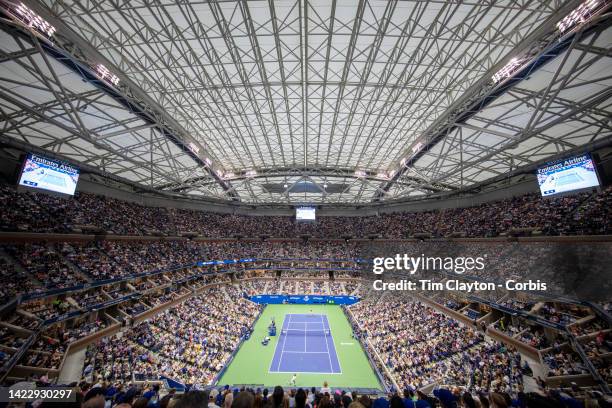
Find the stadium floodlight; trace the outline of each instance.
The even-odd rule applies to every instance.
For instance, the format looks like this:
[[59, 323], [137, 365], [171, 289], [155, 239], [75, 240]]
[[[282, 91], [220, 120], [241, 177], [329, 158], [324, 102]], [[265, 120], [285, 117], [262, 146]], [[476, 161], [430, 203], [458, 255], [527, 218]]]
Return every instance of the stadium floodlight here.
[[417, 142], [411, 149], [413, 156], [420, 152], [421, 150], [424, 146], [423, 142]]
[[512, 59], [508, 63], [495, 74], [493, 75], [492, 79], [494, 83], [498, 83], [505, 79], [510, 77], [521, 67], [522, 61], [516, 57]]
[[328, 185], [326, 182], [324, 185], [323, 183], [323, 188], [326, 189], [327, 189]]
[[189, 142], [187, 147], [192, 153], [196, 155], [199, 154], [200, 148], [194, 143], [193, 142]]
[[22, 3], [15, 9], [19, 15], [24, 23], [29, 27], [36, 29], [39, 33], [43, 34], [49, 38], [53, 36], [56, 30], [55, 27], [50, 24], [32, 10], [26, 6]]
[[356, 170], [354, 173], [355, 177], [359, 178], [363, 178], [367, 176], [367, 173], [363, 170]]
[[576, 8], [559, 22], [557, 23], [557, 27], [562, 34], [566, 33], [570, 29], [589, 20], [592, 16], [595, 9], [596, 9], [600, 2], [599, 0], [587, 0]]
[[288, 184], [284, 184], [283, 187], [283, 188], [287, 189], [288, 188]]
[[118, 77], [102, 64], [97, 64], [96, 69], [97, 73], [100, 78], [109, 82], [116, 86], [118, 85], [119, 81], [120, 81]]

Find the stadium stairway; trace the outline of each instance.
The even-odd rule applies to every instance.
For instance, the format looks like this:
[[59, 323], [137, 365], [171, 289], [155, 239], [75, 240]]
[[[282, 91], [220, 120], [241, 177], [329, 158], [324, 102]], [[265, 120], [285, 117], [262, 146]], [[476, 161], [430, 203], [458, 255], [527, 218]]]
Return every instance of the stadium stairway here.
[[526, 392], [536, 392], [540, 389], [535, 379], [539, 377], [543, 379], [547, 378], [547, 370], [546, 366], [539, 361], [533, 359], [521, 353], [521, 356], [523, 361], [521, 364], [526, 361], [528, 364], [532, 372], [532, 376], [523, 375], [522, 378], [523, 378], [524, 390]]
[[532, 393], [532, 392], [536, 393], [540, 390], [534, 377], [523, 375], [522, 378], [523, 378], [523, 382], [524, 392], [527, 393]]
[[77, 382], [81, 379], [84, 367], [86, 355], [86, 347], [68, 355], [65, 360], [64, 364], [58, 378], [58, 384], [68, 384], [73, 382]]

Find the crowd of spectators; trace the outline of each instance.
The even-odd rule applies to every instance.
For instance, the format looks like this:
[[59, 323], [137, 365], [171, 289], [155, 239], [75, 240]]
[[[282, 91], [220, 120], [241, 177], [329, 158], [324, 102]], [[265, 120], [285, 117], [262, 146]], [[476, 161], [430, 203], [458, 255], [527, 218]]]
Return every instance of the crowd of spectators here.
[[[358, 283], [353, 281], [351, 282], [338, 282], [318, 280], [310, 280], [310, 279], [302, 281], [292, 279], [290, 280], [281, 280], [272, 281], [266, 288], [266, 293], [273, 294], [293, 295], [296, 294], [321, 295], [347, 295], [352, 293], [358, 288]], [[259, 286], [260, 290], [264, 290], [264, 286]], [[347, 289], [347, 286], [350, 290], [350, 293]]]
[[266, 289], [268, 281], [244, 281], [240, 284], [243, 291], [247, 296], [251, 296], [260, 294], [264, 294], [268, 293]]
[[555, 347], [543, 355], [542, 358], [548, 369], [548, 377], [561, 376], [588, 374], [589, 372], [583, 361], [580, 358], [578, 354], [569, 348], [569, 346], [562, 347]]
[[86, 321], [74, 321], [72, 327], [69, 328], [58, 325], [49, 327], [44, 330], [22, 359], [20, 364], [25, 366], [56, 370], [60, 369], [67, 347], [73, 342], [103, 329], [108, 326], [109, 322], [101, 318], [96, 320]]
[[128, 316], [133, 317], [143, 313], [148, 309], [147, 306], [138, 300], [130, 300], [132, 301], [125, 302], [121, 304], [119, 309]]
[[5, 257], [0, 257], [0, 304], [4, 304], [21, 292], [31, 293], [41, 290], [41, 286], [35, 280], [30, 278], [24, 271], [18, 270], [17, 266]]
[[338, 282], [328, 282], [328, 286], [329, 294], [332, 295], [346, 295], [345, 289], [343, 284]]
[[581, 346], [586, 353], [590, 360], [598, 371], [603, 380], [608, 384], [612, 383], [612, 363], [609, 358], [612, 354], [612, 333], [608, 330], [600, 330], [586, 338], [581, 339], [582, 343]]
[[69, 344], [84, 337], [88, 336], [97, 332], [109, 326], [109, 321], [103, 318], [98, 318], [98, 319], [86, 321], [72, 321], [72, 327], [64, 330], [63, 335], [62, 341]]
[[133, 292], [125, 283], [114, 283], [116, 284], [111, 284], [100, 287], [104, 294], [112, 299], [118, 299], [126, 296]]
[[62, 255], [54, 246], [41, 243], [29, 243], [21, 245], [7, 245], [4, 247], [5, 251], [15, 258], [29, 274], [33, 278], [42, 283], [48, 288], [64, 288], [74, 286], [86, 282], [85, 278], [73, 270], [66, 262]]
[[[199, 260], [258, 258], [270, 260], [250, 264], [265, 268], [284, 258], [282, 272], [252, 272], [237, 264], [235, 278], [274, 277], [212, 288], [114, 337], [101, 340], [89, 348], [84, 374], [100, 383], [113, 382], [116, 389], [134, 380], [158, 379], [161, 374], [188, 384], [211, 384], [251, 327], [260, 310], [258, 306], [242, 298], [244, 294], [276, 293], [293, 294], [366, 294], [360, 283], [349, 281], [356, 274], [348, 271], [335, 273], [335, 278], [350, 279], [336, 282], [324, 267], [332, 263], [315, 259], [334, 259], [334, 265], [349, 269], [358, 266], [349, 260], [367, 255], [360, 243], [317, 241], [304, 242], [242, 241], [214, 242], [171, 238], [160, 240], [148, 238], [144, 241], [44, 242], [3, 245], [0, 252], [0, 302], [5, 303], [20, 293], [71, 287], [94, 281], [118, 278], [190, 265], [188, 270], [151, 275], [123, 283], [22, 303], [10, 323], [33, 331], [44, 321], [140, 290], [142, 297], [117, 305], [118, 318], [130, 319], [210, 283], [229, 283], [229, 275], [210, 275], [196, 281], [194, 286], [177, 290], [173, 283], [196, 273], [219, 271], [221, 267], [201, 268], [193, 266]], [[547, 235], [572, 234], [608, 234], [612, 232], [611, 217], [612, 190], [548, 199], [531, 194], [467, 208], [361, 217], [322, 217], [314, 224], [296, 224], [292, 217], [260, 217], [215, 214], [192, 210], [159, 208], [84, 193], [68, 199], [36, 193], [18, 193], [11, 187], [0, 184], [0, 204], [5, 209], [0, 216], [0, 230], [62, 233], [95, 230], [127, 235], [154, 236], [194, 232], [204, 237], [263, 236], [292, 238], [304, 235], [326, 238], [382, 236], [403, 239], [420, 233], [437, 237], [456, 235], [471, 237], [495, 236], [519, 229], [533, 229]], [[494, 395], [517, 397], [522, 389], [524, 364], [519, 353], [411, 298], [372, 296], [349, 308], [360, 328], [358, 336], [366, 339], [385, 378], [406, 390], [407, 395], [390, 397], [387, 402], [394, 407], [398, 397], [405, 408], [412, 391], [431, 384], [462, 388], [467, 394], [454, 396], [468, 407], [464, 400]], [[506, 293], [496, 293], [487, 299], [517, 310], [533, 313], [551, 322], [568, 326], [605, 382], [612, 380], [610, 335], [601, 319], [590, 319], [588, 308], [505, 297]], [[541, 351], [547, 377], [590, 373], [588, 368], [566, 340], [547, 337], [540, 326], [503, 318], [496, 321], [493, 327]], [[108, 327], [110, 319], [85, 319], [46, 328], [21, 359], [19, 364], [45, 369], [59, 369], [69, 343]], [[556, 250], [540, 245], [531, 246], [474, 244], [471, 251], [489, 254], [486, 270], [473, 273], [480, 278], [521, 278], [534, 272], [533, 259], [552, 259]], [[309, 403], [318, 408], [347, 408], [358, 400], [349, 394], [329, 395], [313, 390], [303, 391]], [[1, 363], [23, 344], [25, 337], [0, 325]], [[455, 297], [441, 295], [435, 300], [474, 319], [489, 313], [489, 309], [465, 308], [469, 303]], [[298, 395], [289, 394], [276, 397], [297, 407]], [[322, 269], [322, 273], [290, 271], [303, 266]], [[216, 393], [238, 399], [242, 395], [226, 390]], [[403, 244], [399, 254], [411, 245], [416, 254], [420, 244]], [[365, 398], [360, 404], [350, 408], [370, 408]], [[257, 399], [259, 391], [243, 391]], [[610, 312], [610, 303], [602, 303], [602, 308]]]
[[[195, 386], [183, 393], [173, 389], [164, 389], [158, 384], [146, 382], [140, 383], [125, 381], [84, 381], [64, 385], [76, 389], [76, 402], [67, 404], [66, 408], [146, 408], [336, 408], [489, 408], [506, 408], [510, 407], [543, 408], [587, 407], [610, 408], [610, 403], [602, 393], [594, 391], [584, 393], [574, 388], [564, 389], [543, 389], [536, 392], [522, 392], [515, 396], [502, 392], [488, 392], [473, 393], [457, 388], [441, 388], [428, 395], [418, 391], [407, 390], [381, 395], [369, 395], [341, 388], [329, 387], [325, 381], [320, 387], [290, 388], [286, 389], [279, 385], [274, 387], [236, 387], [224, 386], [205, 389]], [[48, 386], [48, 381], [42, 376], [32, 386]], [[123, 361], [118, 361], [117, 366], [128, 365]], [[139, 351], [131, 348], [130, 353]]]
[[43, 320], [33, 315], [27, 315], [22, 311], [17, 311], [17, 313], [12, 314], [10, 317], [6, 318], [6, 323], [28, 330], [34, 330], [41, 326]]
[[90, 357], [95, 360], [95, 367], [101, 367], [96, 375], [105, 380], [115, 380], [119, 377], [114, 367], [124, 367], [127, 362], [133, 375], [138, 378], [158, 378], [163, 375], [188, 384], [200, 383], [209, 384], [224, 365], [241, 340], [249, 331], [261, 307], [242, 298], [240, 289], [228, 287], [220, 290], [209, 289], [199, 295], [136, 326], [134, 330], [109, 342], [104, 340], [91, 348]]
[[401, 388], [417, 389], [430, 384], [463, 385], [474, 391], [490, 391], [517, 392], [522, 383], [521, 358], [519, 353], [509, 350], [500, 343], [490, 340], [485, 340], [483, 334], [460, 323], [416, 301], [395, 297], [391, 300], [380, 302], [374, 307], [362, 302], [350, 307], [356, 321], [360, 322], [363, 333], [371, 342], [376, 349], [378, 354]]
[[24, 335], [17, 332], [8, 327], [0, 327], [0, 343], [3, 347], [1, 350], [5, 352], [4, 357], [6, 357], [8, 353], [8, 349], [17, 350], [25, 343], [26, 339]]
[[594, 315], [587, 320], [580, 322], [576, 324], [570, 325], [568, 328], [574, 335], [578, 337], [600, 332], [608, 329], [608, 324], [600, 318]]
[[295, 281], [291, 280], [287, 280], [282, 283], [282, 288], [280, 294], [287, 295], [292, 295], [296, 294], [299, 287], [299, 283]]
[[313, 281], [310, 290], [311, 288], [311, 293], [309, 294], [323, 294], [325, 291], [326, 282], [324, 281]]
[[[243, 242], [239, 241], [223, 242], [203, 242], [183, 240], [121, 241], [105, 241], [85, 243], [66, 242], [62, 243], [40, 242], [21, 244], [3, 245], [5, 253], [0, 259], [0, 266], [6, 266], [0, 273], [0, 281], [4, 275], [8, 281], [5, 287], [6, 295], [2, 299], [6, 302], [19, 293], [30, 293], [53, 289], [73, 287], [91, 281], [123, 278], [147, 272], [171, 270], [190, 265], [195, 265], [196, 261], [252, 258], [271, 259], [267, 261], [232, 266], [238, 274], [246, 266], [265, 268], [274, 259], [299, 259], [335, 257], [341, 259], [354, 259], [359, 252], [359, 245], [352, 243], [311, 243], [307, 244], [300, 242]], [[133, 283], [140, 290], [145, 290], [159, 284], [160, 276], [150, 276], [146, 279]], [[287, 267], [302, 265], [301, 261], [285, 261]], [[25, 272], [18, 272], [15, 264], [19, 265]], [[184, 272], [177, 271], [175, 278]], [[14, 262], [9, 262], [6, 257], [11, 257]], [[191, 274], [199, 272], [192, 268]], [[312, 276], [325, 276], [320, 273]]]
[[607, 234], [611, 233], [610, 214], [612, 189], [608, 188], [598, 193], [587, 192], [569, 196], [545, 198], [533, 193], [471, 207], [411, 213], [394, 213], [368, 217], [322, 217], [314, 224], [298, 223], [291, 217], [272, 216], [258, 217], [229, 214], [218, 214], [192, 210], [143, 206], [136, 203], [81, 192], [69, 199], [33, 192], [19, 193], [12, 186], [0, 185], [0, 202], [7, 211], [3, 212], [0, 221], [0, 230], [39, 232], [78, 232], [87, 227], [118, 234], [149, 235], [191, 232], [210, 237], [256, 236], [266, 235], [276, 237], [299, 237], [305, 234], [324, 238], [349, 236], [364, 237], [379, 235], [394, 238], [406, 238], [415, 234], [424, 233], [442, 237], [457, 234], [471, 237], [494, 236], [516, 229], [535, 229], [547, 235], [572, 234]]
[[360, 285], [360, 283], [356, 282], [344, 282], [345, 291], [347, 295], [353, 295], [358, 289]]
[[[329, 279], [329, 272], [325, 270], [322, 271], [282, 271], [282, 277], [285, 278], [311, 279]], [[312, 266], [316, 267], [320, 267], [322, 265], [308, 265], [308, 262], [304, 262], [300, 264], [306, 266], [304, 267]], [[342, 256], [342, 252], [336, 255], [337, 257]]]
[[95, 288], [80, 292], [74, 292], [69, 295], [78, 305], [81, 309], [86, 309], [95, 305], [100, 304], [112, 299], [105, 291], [99, 288]]
[[[522, 342], [538, 350], [545, 349], [551, 346], [551, 344], [544, 334], [543, 328], [536, 326], [530, 325], [526, 327], [516, 335], [516, 338]], [[556, 340], [553, 346], [558, 346], [559, 344]]]
[[564, 325], [568, 325], [583, 317], [587, 316], [589, 312], [588, 308], [581, 307], [569, 304], [554, 302], [548, 302], [542, 304], [540, 308], [537, 309], [537, 313], [539, 314], [549, 321]]
[[77, 308], [67, 300], [66, 296], [59, 296], [52, 299], [40, 300], [36, 300], [20, 305], [20, 309], [40, 319], [45, 320], [57, 317]]
[[[394, 382], [404, 392], [397, 395], [403, 405], [412, 400], [427, 401], [432, 408], [451, 400], [462, 405], [464, 399], [487, 400], [494, 394], [504, 396], [515, 406], [521, 397], [525, 364], [519, 353], [485, 336], [477, 329], [468, 327], [411, 298], [398, 294], [381, 294], [371, 290], [364, 300], [349, 308], [350, 314], [360, 325], [355, 334], [374, 349], [376, 363], [390, 384]], [[244, 293], [267, 289], [276, 283], [282, 283], [284, 290], [304, 288], [313, 282], [292, 280], [248, 280], [206, 289], [202, 293], [111, 338], [104, 338], [89, 347], [83, 375], [97, 385], [123, 389], [135, 380], [156, 380], [162, 375], [187, 384], [211, 384], [241, 340], [248, 334], [261, 308], [242, 297]], [[58, 369], [64, 357], [67, 346], [74, 341], [107, 327], [108, 320], [75, 321], [67, 327], [62, 325], [46, 329], [21, 360], [20, 364], [45, 369]], [[581, 338], [582, 346], [603, 378], [610, 380], [610, 363], [604, 357], [610, 350], [609, 334], [601, 329], [601, 321], [590, 317], [569, 327], [586, 336]], [[560, 340], [542, 353], [548, 376], [587, 374], [588, 370], [579, 356]], [[357, 284], [353, 282], [316, 281], [333, 292]], [[0, 332], [0, 338], [18, 347], [24, 339], [8, 331]], [[160, 294], [154, 294], [133, 302], [132, 306], [141, 305], [144, 311]], [[432, 384], [438, 384], [434, 397], [416, 393], [420, 388]], [[522, 327], [514, 333], [517, 337], [528, 332], [539, 334], [537, 326]], [[307, 393], [313, 402], [325, 395], [312, 390]], [[295, 401], [296, 395], [296, 390], [287, 392], [288, 401]], [[496, 327], [508, 331], [508, 324], [497, 321]], [[90, 292], [84, 291], [78, 303], [90, 298]], [[343, 396], [355, 397], [339, 390], [341, 408]], [[395, 396], [391, 395], [385, 399], [392, 405]], [[571, 309], [574, 314], [581, 314], [583, 309]]]

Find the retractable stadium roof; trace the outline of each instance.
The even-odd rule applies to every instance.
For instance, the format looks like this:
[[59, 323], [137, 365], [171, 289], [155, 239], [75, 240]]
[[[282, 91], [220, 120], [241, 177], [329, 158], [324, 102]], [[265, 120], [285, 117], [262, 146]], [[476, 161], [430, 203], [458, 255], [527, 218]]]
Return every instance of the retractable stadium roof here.
[[22, 3], [2, 1], [3, 11], [0, 52], [0, 101], [2, 142], [45, 151], [143, 188], [211, 199], [262, 205], [296, 204], [363, 205], [452, 194], [564, 153], [580, 152], [587, 146], [611, 142], [612, 35], [609, 1], [352, 1], [330, 0], [269, 1], [139, 1], [27, 0]]

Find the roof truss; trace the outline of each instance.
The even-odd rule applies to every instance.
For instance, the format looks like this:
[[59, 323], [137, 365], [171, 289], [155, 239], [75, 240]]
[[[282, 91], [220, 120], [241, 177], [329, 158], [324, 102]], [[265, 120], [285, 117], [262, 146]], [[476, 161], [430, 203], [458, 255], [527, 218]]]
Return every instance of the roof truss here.
[[[580, 1], [527, 0], [490, 2], [301, 0], [170, 2], [159, 0], [130, 2], [74, 0], [26, 0], [27, 4], [59, 26], [53, 43], [76, 64], [102, 62], [122, 81], [117, 88], [91, 78], [85, 83], [51, 57], [44, 41], [10, 21], [3, 22], [8, 41], [3, 41], [0, 68], [12, 74], [0, 82], [3, 135], [86, 163], [139, 184], [166, 191], [262, 204], [313, 202], [323, 204], [362, 204], [376, 200], [417, 199], [433, 194], [451, 193], [610, 135], [610, 29], [603, 23], [593, 32], [577, 34], [563, 53], [472, 112], [467, 120], [457, 108], [468, 95], [486, 93], [490, 77], [513, 54], [549, 38], [551, 27]], [[406, 166], [397, 167], [405, 152], [442, 124], [446, 127], [437, 144], [429, 146]], [[289, 186], [306, 181], [322, 188], [316, 193], [273, 193], [265, 187], [275, 183]], [[343, 193], [328, 194], [324, 185], [347, 185]], [[185, 148], [193, 142], [200, 153]], [[447, 119], [459, 111], [461, 120]]]

